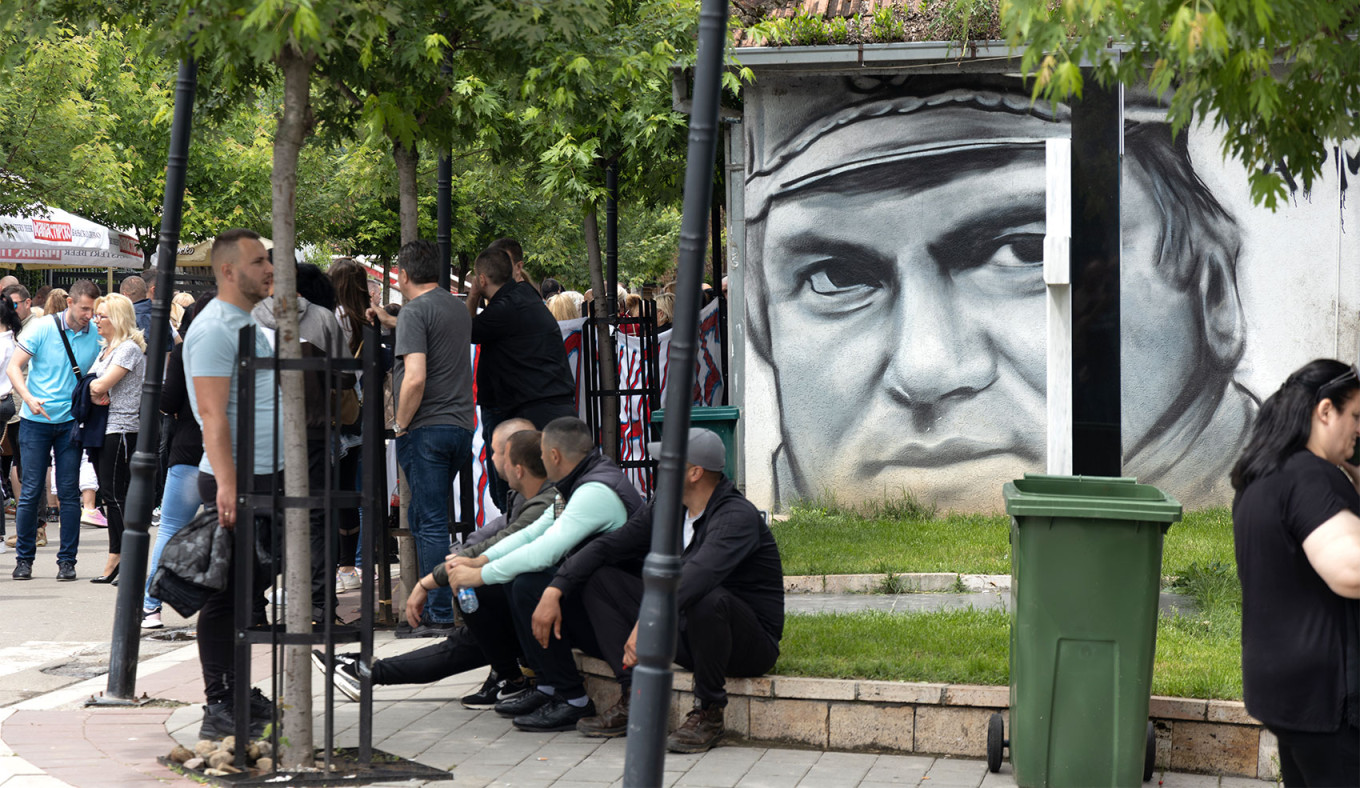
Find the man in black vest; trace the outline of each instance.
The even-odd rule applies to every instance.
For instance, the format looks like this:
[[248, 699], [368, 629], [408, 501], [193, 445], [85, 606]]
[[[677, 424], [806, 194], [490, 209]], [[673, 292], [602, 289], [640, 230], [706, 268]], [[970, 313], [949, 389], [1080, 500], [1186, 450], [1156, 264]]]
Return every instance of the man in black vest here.
[[[783, 573], [778, 546], [757, 510], [722, 472], [726, 452], [720, 438], [710, 430], [690, 429], [682, 500], [686, 508], [682, 537], [682, 567], [678, 598], [680, 633], [676, 662], [693, 671], [696, 706], [683, 725], [668, 738], [667, 748], [676, 752], [703, 752], [714, 746], [724, 733], [725, 676], [758, 676], [768, 671], [777, 660], [784, 621]], [[636, 663], [637, 621], [644, 585], [634, 568], [650, 550], [653, 508], [649, 505], [634, 514], [624, 526], [593, 541], [564, 562], [542, 596], [531, 625], [539, 643], [551, 642], [576, 612], [563, 613], [562, 604], [576, 598], [587, 615], [603, 659], [612, 666], [622, 690], [619, 702], [597, 717], [582, 719], [576, 727], [587, 736], [610, 737], [627, 733], [632, 668]], [[648, 451], [658, 457], [661, 445], [651, 444]]]
[[[463, 616], [470, 630], [488, 655], [504, 649], [508, 638], [517, 639], [530, 666], [538, 677], [537, 691], [494, 706], [498, 714], [511, 717], [518, 729], [534, 731], [572, 730], [578, 721], [595, 715], [567, 640], [559, 639], [540, 646], [530, 631], [530, 618], [542, 594], [555, 575], [559, 563], [595, 537], [619, 528], [642, 504], [641, 497], [617, 466], [594, 449], [592, 430], [576, 417], [563, 417], [548, 423], [541, 437], [544, 469], [557, 488], [557, 501], [535, 523], [497, 543], [478, 558], [453, 557], [447, 563], [448, 581], [453, 588], [476, 588], [480, 606], [475, 613]], [[594, 654], [589, 626], [581, 626], [574, 645]], [[585, 623], [584, 613], [573, 618], [577, 624]]]
[[[514, 279], [511, 259], [505, 250], [493, 246], [482, 252], [475, 261], [475, 273], [466, 304], [472, 317], [471, 341], [481, 347], [477, 365], [477, 391], [485, 428], [492, 431], [499, 422], [512, 418], [525, 418], [538, 430], [555, 418], [577, 415], [574, 383], [559, 326], [532, 284]], [[493, 501], [503, 510], [508, 487], [490, 462], [487, 468]], [[477, 311], [483, 296], [488, 300], [484, 309]]]

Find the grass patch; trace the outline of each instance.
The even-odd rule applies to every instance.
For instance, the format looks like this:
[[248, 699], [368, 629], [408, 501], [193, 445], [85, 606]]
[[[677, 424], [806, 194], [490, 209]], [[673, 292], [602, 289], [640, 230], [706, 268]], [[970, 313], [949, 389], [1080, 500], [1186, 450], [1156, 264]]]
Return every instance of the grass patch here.
[[[798, 676], [1003, 685], [1009, 683], [1009, 616], [1003, 612], [968, 610], [906, 615], [877, 612], [788, 616], [780, 659], [772, 673]], [[916, 512], [897, 518], [824, 504], [795, 507], [789, 521], [774, 526], [787, 574], [885, 573], [931, 571], [982, 573], [1009, 573], [1009, 517], [950, 514], [939, 518]], [[1164, 547], [1163, 574], [1177, 578], [1172, 589], [1193, 598], [1200, 612], [1193, 616], [1164, 616], [1159, 619], [1152, 692], [1159, 695], [1232, 700], [1242, 699], [1240, 632], [1241, 591], [1236, 575], [1230, 514], [1224, 508], [1189, 513], [1169, 530]], [[889, 577], [888, 586], [900, 583], [900, 578]]]
[[1010, 562], [1008, 516], [953, 514], [938, 517], [933, 509], [908, 496], [875, 503], [863, 509], [850, 508], [827, 498], [794, 505], [787, 521], [774, 523], [771, 530], [780, 546], [785, 575], [848, 574], [922, 572], [1008, 573]]
[[903, 615], [875, 611], [787, 616], [781, 652], [773, 673], [786, 675], [889, 680], [987, 684], [1005, 684], [1009, 678], [1007, 665], [1009, 622], [1008, 615], [1000, 611], [959, 610], [935, 613]]
[[[788, 616], [779, 659], [771, 674], [850, 679], [1001, 685], [1009, 683], [1009, 615], [1000, 611], [965, 610], [905, 615], [875, 611]], [[1152, 694], [1211, 699], [1240, 700], [1242, 696], [1239, 637], [1233, 633], [1237, 626], [1221, 619], [1162, 617], [1159, 621]]]
[[[785, 575], [950, 572], [969, 574], [1007, 574], [1010, 570], [1010, 519], [1007, 515], [940, 514], [908, 495], [853, 508], [827, 498], [803, 502], [792, 507], [788, 521], [774, 523], [771, 528], [780, 548]], [[1181, 576], [1193, 565], [1234, 564], [1231, 516], [1226, 508], [1187, 512], [1183, 520], [1170, 526], [1164, 545], [1163, 575]]]

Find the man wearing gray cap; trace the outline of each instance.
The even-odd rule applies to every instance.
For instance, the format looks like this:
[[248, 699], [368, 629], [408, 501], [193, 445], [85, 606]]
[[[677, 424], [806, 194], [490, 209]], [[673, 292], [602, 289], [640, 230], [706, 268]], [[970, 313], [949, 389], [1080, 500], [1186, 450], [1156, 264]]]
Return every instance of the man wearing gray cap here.
[[[757, 510], [724, 474], [725, 448], [720, 438], [709, 430], [693, 428], [689, 432], [682, 500], [686, 510], [682, 530], [681, 577], [677, 599], [681, 628], [676, 661], [694, 672], [695, 707], [666, 743], [673, 752], [703, 752], [715, 745], [723, 734], [723, 710], [726, 705], [725, 677], [760, 676], [773, 666], [778, 656], [784, 621], [783, 573], [778, 546]], [[620, 701], [600, 715], [579, 721], [576, 728], [587, 736], [610, 737], [627, 733], [632, 668], [636, 663], [637, 620], [644, 586], [636, 570], [650, 549], [653, 514], [650, 502], [617, 530], [596, 539], [563, 563], [541, 598], [532, 620], [534, 637], [542, 644], [562, 636], [562, 598], [578, 593], [603, 658], [613, 668], [621, 687]], [[660, 453], [660, 443], [648, 445], [653, 457]]]

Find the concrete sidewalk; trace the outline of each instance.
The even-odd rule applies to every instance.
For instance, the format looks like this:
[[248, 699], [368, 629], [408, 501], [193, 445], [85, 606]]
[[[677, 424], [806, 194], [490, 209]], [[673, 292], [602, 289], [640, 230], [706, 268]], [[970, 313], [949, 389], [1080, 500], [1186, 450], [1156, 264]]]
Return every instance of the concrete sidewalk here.
[[[97, 788], [191, 783], [155, 763], [178, 741], [193, 746], [201, 716], [201, 678], [193, 644], [141, 663], [137, 688], [164, 704], [133, 709], [83, 709], [82, 702], [106, 684], [101, 676], [0, 709], [0, 788], [44, 788], [59, 786]], [[463, 709], [458, 698], [480, 687], [485, 671], [474, 671], [428, 686], [377, 687], [375, 694], [374, 743], [377, 748], [452, 772], [450, 779], [425, 784], [444, 787], [586, 788], [622, 785], [625, 740], [590, 740], [575, 733], [531, 734], [514, 730], [509, 721], [494, 714]], [[731, 741], [702, 755], [667, 755], [666, 786], [816, 786], [922, 786], [926, 788], [972, 788], [1015, 785], [1007, 764], [1000, 774], [990, 775], [980, 760], [812, 751]], [[1270, 782], [1160, 772], [1154, 779], [1165, 788], [1265, 788]], [[357, 744], [357, 706], [337, 695], [337, 745]], [[378, 656], [391, 656], [429, 643], [425, 640], [396, 640], [384, 633], [377, 644]], [[323, 678], [315, 672], [319, 709]]]

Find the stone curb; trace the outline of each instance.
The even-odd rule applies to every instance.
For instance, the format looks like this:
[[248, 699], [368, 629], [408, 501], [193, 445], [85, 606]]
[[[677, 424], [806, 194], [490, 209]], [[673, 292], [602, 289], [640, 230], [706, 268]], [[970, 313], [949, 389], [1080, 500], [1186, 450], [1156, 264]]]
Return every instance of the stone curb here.
[[[1008, 729], [1009, 687], [767, 676], [727, 680], [726, 730], [747, 739], [800, 745], [832, 750], [985, 757], [987, 721], [993, 712], [1002, 712]], [[1156, 734], [1156, 769], [1277, 780], [1277, 740], [1249, 715], [1241, 702], [1152, 696], [1149, 710]], [[607, 663], [577, 653], [577, 660], [586, 679], [587, 690], [599, 709], [616, 703], [620, 690]], [[694, 704], [692, 674], [675, 665], [670, 727], [677, 727]]]
[[1009, 593], [1011, 583], [1011, 575], [964, 574], [954, 573], [892, 573], [888, 574], [805, 575], [784, 576], [785, 594], [818, 593], [925, 593], [938, 592]]

